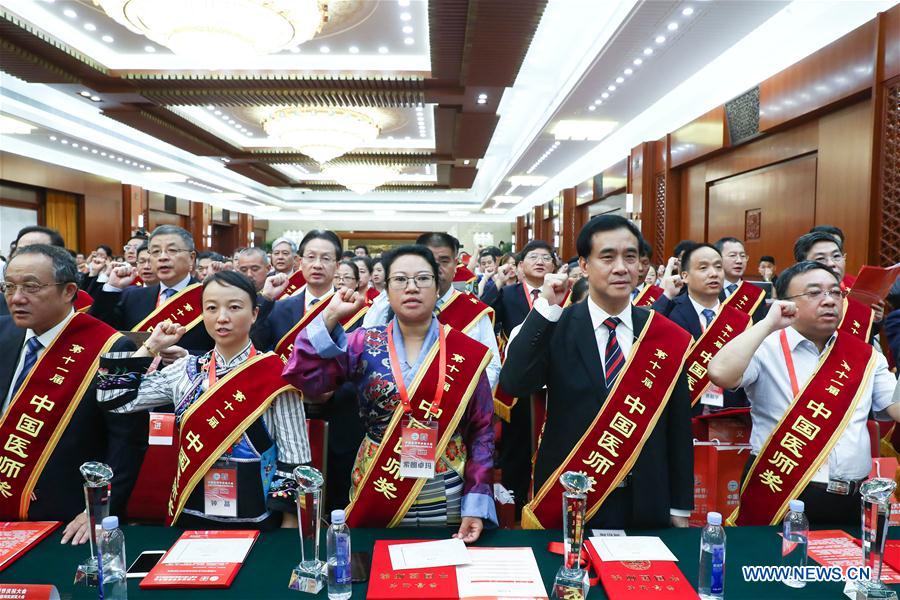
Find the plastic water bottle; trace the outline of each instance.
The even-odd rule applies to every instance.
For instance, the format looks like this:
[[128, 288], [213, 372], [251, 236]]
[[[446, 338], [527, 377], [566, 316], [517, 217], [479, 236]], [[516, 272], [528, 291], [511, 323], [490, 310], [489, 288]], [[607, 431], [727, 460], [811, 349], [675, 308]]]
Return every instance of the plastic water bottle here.
[[707, 516], [707, 524], [702, 531], [701, 538], [698, 585], [699, 597], [703, 600], [722, 600], [724, 595], [725, 550], [726, 536], [722, 524], [722, 515], [717, 512], [710, 512]]
[[331, 514], [331, 525], [327, 532], [328, 574], [327, 592], [329, 600], [345, 600], [351, 598], [351, 536], [349, 527], [345, 524], [345, 512], [341, 510], [334, 510]]
[[[791, 500], [789, 504], [790, 511], [785, 517], [783, 523], [782, 566], [804, 568], [807, 564], [807, 553], [809, 529], [809, 523], [804, 511], [804, 502], [800, 500]], [[803, 588], [807, 583], [800, 579], [790, 578], [782, 581], [787, 585], [796, 588]]]
[[124, 535], [119, 526], [118, 517], [114, 516], [104, 517], [102, 524], [102, 532], [98, 540], [98, 555], [100, 559], [100, 593], [99, 598], [103, 600], [127, 600], [126, 560]]

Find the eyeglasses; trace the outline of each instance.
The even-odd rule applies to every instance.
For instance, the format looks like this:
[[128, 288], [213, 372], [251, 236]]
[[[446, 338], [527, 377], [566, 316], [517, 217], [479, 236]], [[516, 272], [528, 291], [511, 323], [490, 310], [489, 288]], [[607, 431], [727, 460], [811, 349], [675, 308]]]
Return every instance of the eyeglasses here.
[[394, 276], [389, 278], [388, 281], [391, 289], [398, 291], [405, 290], [407, 287], [409, 282], [413, 281], [417, 289], [425, 289], [433, 287], [435, 283], [435, 279], [434, 275], [430, 275], [421, 274], [414, 277], [409, 277], [402, 275]]
[[832, 289], [830, 290], [813, 290], [800, 294], [784, 298], [784, 300], [788, 300], [806, 296], [811, 302], [821, 302], [826, 296], [836, 301], [845, 298], [849, 293], [849, 291], [838, 289]]
[[149, 251], [150, 256], [157, 258], [164, 254], [168, 256], [176, 256], [180, 253], [187, 253], [192, 252], [188, 249], [176, 248], [170, 248], [166, 249], [160, 248], [151, 248]]
[[325, 255], [319, 256], [311, 254], [305, 254], [302, 258], [302, 262], [309, 264], [313, 264], [318, 261], [324, 266], [328, 266], [336, 262], [335, 258]]
[[0, 291], [5, 296], [14, 296], [17, 290], [21, 290], [26, 295], [30, 296], [35, 295], [45, 288], [66, 285], [66, 283], [60, 283], [42, 284], [31, 282], [20, 284], [16, 284], [8, 282], [0, 283]]
[[336, 277], [335, 276], [334, 281], [342, 284], [347, 283], [352, 283], [358, 281], [358, 279], [354, 277], [350, 276], [346, 276], [344, 277]]
[[130, 244], [126, 244], [123, 248], [123, 251], [127, 252], [137, 250], [139, 247], [139, 245]]
[[813, 261], [823, 263], [827, 263], [830, 259], [830, 261], [835, 263], [840, 262], [845, 260], [847, 254], [835, 253], [828, 256], [822, 256], [824, 255], [814, 256], [812, 259]]
[[551, 255], [529, 254], [525, 256], [525, 260], [531, 262], [535, 262], [552, 263], [554, 259]]
[[731, 253], [724, 255], [724, 257], [733, 260], [739, 258], [743, 260], [747, 260], [749, 257], [749, 255], [745, 253]]

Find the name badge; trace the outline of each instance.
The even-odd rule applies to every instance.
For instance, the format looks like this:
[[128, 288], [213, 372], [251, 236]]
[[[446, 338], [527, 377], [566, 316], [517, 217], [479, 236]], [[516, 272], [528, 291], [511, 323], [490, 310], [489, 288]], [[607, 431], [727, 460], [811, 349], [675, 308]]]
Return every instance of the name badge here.
[[706, 389], [703, 394], [700, 401], [702, 404], [719, 407], [724, 407], [724, 392], [722, 388], [711, 383]]
[[401, 429], [401, 455], [399, 476], [404, 477], [432, 479], [435, 475], [436, 451], [436, 444], [438, 440], [438, 423], [431, 421], [423, 423], [409, 419], [405, 419]]
[[153, 445], [170, 446], [174, 443], [175, 415], [170, 413], [159, 413], [149, 412], [149, 426], [148, 445]]
[[204, 478], [204, 511], [208, 516], [237, 517], [237, 467], [218, 466], [222, 463], [217, 463], [214, 467], [210, 468]]

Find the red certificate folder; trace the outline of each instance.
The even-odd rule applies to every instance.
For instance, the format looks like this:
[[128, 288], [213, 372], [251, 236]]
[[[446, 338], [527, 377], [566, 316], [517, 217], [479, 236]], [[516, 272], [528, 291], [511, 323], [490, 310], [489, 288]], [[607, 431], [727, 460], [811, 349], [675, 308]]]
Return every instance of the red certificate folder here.
[[590, 545], [590, 541], [586, 543], [587, 554], [595, 571], [599, 576], [606, 595], [612, 600], [621, 599], [656, 600], [696, 600], [697, 594], [678, 567], [676, 563], [671, 561], [602, 561]]
[[850, 296], [867, 305], [883, 300], [900, 274], [900, 263], [887, 268], [865, 265], [861, 269], [851, 289]]
[[436, 600], [455, 600], [459, 597], [457, 583], [455, 566], [397, 571], [393, 570], [388, 548], [392, 545], [416, 543], [428, 540], [407, 540], [397, 541], [377, 540], [374, 547], [367, 595], [368, 599], [379, 600], [425, 598]]
[[[230, 586], [243, 563], [247, 553], [259, 534], [258, 530], [230, 530], [228, 531], [185, 531], [159, 562], [140, 583], [140, 588], [226, 588]], [[181, 543], [212, 541], [211, 549], [215, 548], [215, 541], [221, 541], [225, 546], [230, 542], [239, 542], [243, 540], [252, 540], [238, 562], [230, 561], [216, 562], [212, 560], [201, 562], [182, 562], [178, 563], [166, 562], [167, 558], [172, 559], [174, 553], [186, 547]], [[230, 552], [232, 558], [234, 553]]]
[[57, 521], [44, 521], [42, 522], [0, 522], [0, 571], [4, 570], [58, 527], [61, 523]]

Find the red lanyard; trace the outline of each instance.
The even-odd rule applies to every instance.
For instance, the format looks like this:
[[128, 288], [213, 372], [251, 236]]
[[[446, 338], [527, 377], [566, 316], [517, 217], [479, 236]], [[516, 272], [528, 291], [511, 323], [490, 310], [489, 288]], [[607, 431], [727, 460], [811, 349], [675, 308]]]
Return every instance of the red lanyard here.
[[799, 393], [799, 387], [793, 361], [786, 334], [786, 330], [782, 329], [780, 333], [780, 337], [781, 345], [784, 356], [794, 398], [796, 398]]
[[[216, 353], [214, 349], [211, 353], [210, 360], [206, 367], [208, 374], [208, 389], [212, 388], [216, 383], [218, 378], [216, 372]], [[255, 347], [251, 345], [249, 354], [247, 360], [253, 358], [257, 353]]]
[[[387, 329], [389, 351], [392, 373], [397, 386], [404, 412], [408, 414], [411, 410], [410, 401], [395, 348], [393, 337], [393, 329], [397, 323], [393, 320]], [[446, 338], [443, 326], [439, 325], [439, 378], [433, 401], [428, 413], [437, 414], [442, 400], [446, 378]]]
[[534, 300], [532, 296], [529, 292], [528, 288], [524, 282], [520, 285], [522, 285], [523, 292], [526, 298], [526, 300], [530, 311], [533, 307], [533, 302]]

